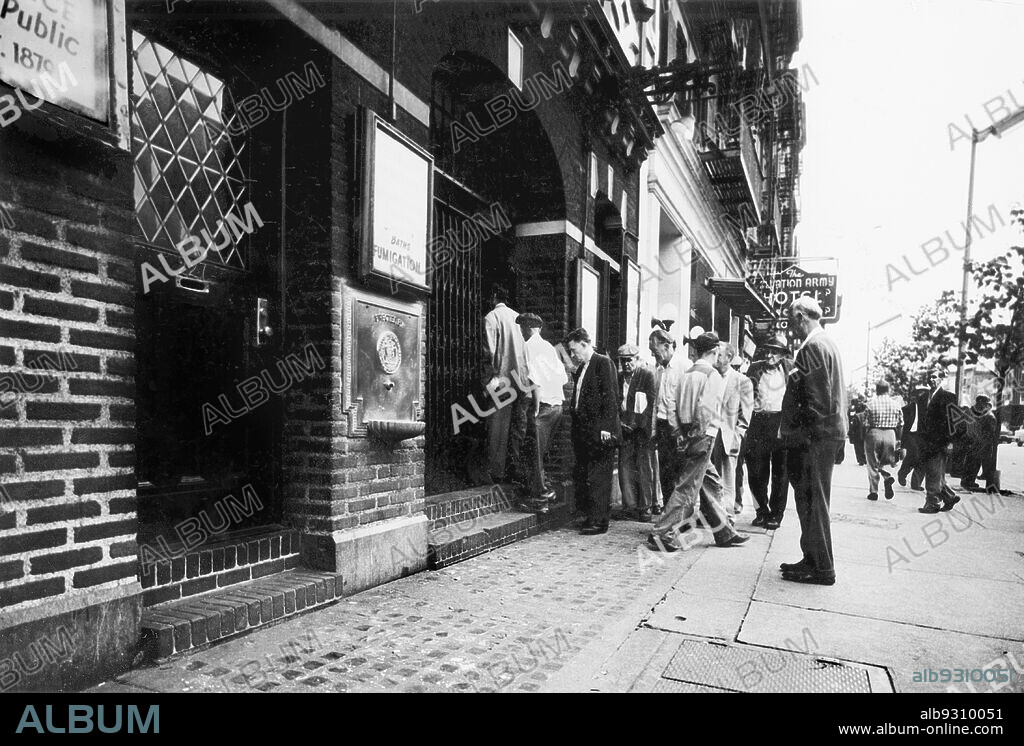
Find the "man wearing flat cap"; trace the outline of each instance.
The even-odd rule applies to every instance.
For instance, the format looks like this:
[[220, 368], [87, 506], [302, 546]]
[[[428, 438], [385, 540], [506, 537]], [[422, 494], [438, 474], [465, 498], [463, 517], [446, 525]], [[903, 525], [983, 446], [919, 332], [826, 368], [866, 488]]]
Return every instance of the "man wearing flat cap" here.
[[655, 373], [641, 363], [639, 357], [639, 348], [631, 344], [624, 344], [617, 351], [620, 367], [620, 423], [622, 435], [619, 457], [619, 480], [624, 509], [631, 512], [636, 511], [639, 521], [649, 521], [655, 508], [660, 513], [657, 485], [657, 462], [653, 439], [651, 435], [652, 419], [655, 400]]
[[544, 473], [544, 461], [553, 437], [561, 421], [564, 396], [564, 386], [568, 381], [568, 377], [555, 349], [540, 333], [543, 323], [540, 317], [533, 313], [524, 313], [515, 318], [524, 339], [524, 379], [530, 382], [525, 385], [535, 387], [529, 393], [530, 400], [527, 404], [527, 452], [529, 460], [529, 496], [524, 505], [528, 509], [545, 513], [556, 496]]
[[[783, 399], [793, 363], [786, 355], [789, 349], [785, 338], [780, 335], [769, 339], [760, 346], [765, 358], [750, 365], [747, 374], [752, 383], [754, 397], [753, 412], [747, 433], [744, 454], [748, 483], [755, 502], [756, 516], [752, 524], [772, 530], [779, 528], [784, 516], [787, 504], [789, 485], [787, 479], [785, 446], [778, 437]], [[737, 505], [735, 510], [740, 511], [743, 506]]]
[[[663, 493], [668, 494], [663, 514], [653, 527], [648, 543], [652, 549], [671, 552], [683, 549], [678, 538], [685, 524], [692, 526], [692, 518], [699, 500], [699, 511], [704, 523], [711, 529], [717, 546], [726, 547], [744, 544], [749, 538], [735, 532], [729, 524], [721, 502], [723, 491], [722, 481], [711, 460], [713, 446], [721, 424], [724, 381], [713, 365], [719, 354], [719, 337], [713, 333], [704, 333], [688, 341], [698, 360], [683, 374], [678, 368], [666, 368], [661, 377], [656, 411], [658, 436], [662, 441], [658, 453], [665, 452], [667, 463], [661, 464]], [[671, 358], [669, 345], [661, 341], [665, 338], [656, 331], [651, 334], [651, 350], [660, 364], [666, 367]], [[678, 378], [678, 386], [665, 386], [668, 377]], [[671, 400], [663, 401], [662, 393], [672, 390]]]

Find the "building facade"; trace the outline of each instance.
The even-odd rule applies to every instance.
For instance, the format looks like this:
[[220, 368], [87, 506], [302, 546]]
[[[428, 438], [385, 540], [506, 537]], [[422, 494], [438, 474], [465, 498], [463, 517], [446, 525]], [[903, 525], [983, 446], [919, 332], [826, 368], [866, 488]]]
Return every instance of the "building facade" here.
[[[67, 22], [76, 43], [36, 40], [31, 56], [0, 68], [0, 366], [0, 468], [0, 689], [78, 689], [143, 660], [174, 654], [317, 604], [509, 541], [537, 529], [535, 517], [516, 514], [465, 533], [455, 529], [482, 514], [506, 511], [502, 495], [479, 485], [471, 467], [480, 429], [453, 427], [452, 406], [485, 401], [480, 378], [481, 322], [493, 284], [508, 287], [511, 307], [540, 314], [552, 343], [579, 325], [590, 329], [600, 349], [614, 349], [639, 323], [641, 284], [623, 269], [640, 265], [642, 166], [663, 128], [653, 107], [631, 95], [631, 66], [599, 2], [367, 3], [95, 0]], [[551, 465], [568, 500], [569, 449], [556, 446]], [[14, 13], [3, 19], [4, 45], [29, 33]], [[34, 87], [26, 76], [35, 64], [63, 71]]]

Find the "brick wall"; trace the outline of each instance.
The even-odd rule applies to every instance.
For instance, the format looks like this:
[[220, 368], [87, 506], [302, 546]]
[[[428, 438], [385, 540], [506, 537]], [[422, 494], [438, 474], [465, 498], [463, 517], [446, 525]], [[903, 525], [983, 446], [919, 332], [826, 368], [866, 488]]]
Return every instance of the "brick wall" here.
[[55, 142], [28, 135], [18, 123], [0, 130], [0, 200], [14, 226], [0, 233], [0, 377], [0, 471], [7, 499], [0, 507], [0, 617], [63, 596], [83, 596], [108, 587], [133, 584], [136, 578], [136, 483], [134, 473], [134, 272], [131, 233], [133, 229], [131, 159], [128, 153], [75, 139], [64, 132]]

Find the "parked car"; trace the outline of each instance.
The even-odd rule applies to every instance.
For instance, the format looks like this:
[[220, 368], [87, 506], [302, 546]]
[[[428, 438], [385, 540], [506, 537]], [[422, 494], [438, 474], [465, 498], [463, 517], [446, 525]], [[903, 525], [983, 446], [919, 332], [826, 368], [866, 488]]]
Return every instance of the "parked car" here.
[[999, 436], [999, 444], [1014, 442], [1014, 435], [1007, 427], [1003, 426], [1001, 429]]

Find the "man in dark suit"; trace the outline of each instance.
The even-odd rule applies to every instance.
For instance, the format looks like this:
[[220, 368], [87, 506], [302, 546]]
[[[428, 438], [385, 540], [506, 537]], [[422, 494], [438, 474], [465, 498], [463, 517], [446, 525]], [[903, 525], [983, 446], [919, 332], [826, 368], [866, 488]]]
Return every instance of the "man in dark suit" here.
[[616, 371], [611, 359], [594, 351], [589, 333], [585, 329], [579, 328], [569, 333], [565, 341], [574, 362], [579, 366], [575, 373], [572, 400], [572, 440], [575, 459], [574, 478], [576, 501], [586, 511], [587, 519], [580, 532], [589, 535], [606, 533], [608, 527], [612, 482], [615, 464], [615, 452], [620, 430]]
[[946, 463], [948, 447], [952, 441], [956, 423], [960, 422], [961, 417], [954, 394], [941, 387], [946, 375], [941, 369], [935, 369], [929, 374], [930, 392], [920, 400], [924, 411], [919, 432], [919, 449], [925, 475], [926, 502], [919, 512], [929, 514], [950, 510], [960, 499], [946, 483]]
[[789, 322], [797, 337], [803, 341], [795, 356], [795, 366], [789, 377], [782, 407], [780, 434], [788, 449], [787, 469], [801, 526], [801, 548], [804, 556], [798, 563], [782, 564], [783, 579], [796, 582], [834, 585], [835, 575], [829, 512], [832, 473], [837, 450], [844, 447], [848, 431], [846, 389], [838, 347], [821, 329], [820, 320], [822, 313], [819, 303], [809, 296], [801, 296], [790, 307]]
[[779, 528], [785, 513], [789, 488], [786, 469], [787, 450], [778, 436], [782, 405], [789, 375], [793, 368], [793, 362], [787, 357], [788, 345], [785, 337], [777, 336], [762, 344], [765, 358], [752, 364], [746, 373], [752, 383], [754, 398], [753, 414], [747, 431], [744, 457], [746, 462], [748, 483], [754, 498], [756, 515], [751, 525], [775, 529]]
[[657, 497], [657, 463], [654, 440], [651, 436], [653, 411], [656, 393], [654, 372], [639, 362], [639, 348], [631, 344], [621, 345], [618, 351], [621, 373], [619, 386], [620, 396], [621, 443], [619, 457], [619, 480], [624, 509], [637, 512], [637, 516], [641, 522], [649, 521], [655, 509], [660, 513]]
[[911, 474], [911, 489], [917, 491], [923, 491], [924, 470], [920, 455], [920, 436], [919, 432], [923, 418], [920, 414], [924, 412], [926, 404], [923, 400], [931, 389], [926, 386], [916, 386], [910, 402], [902, 408], [904, 424], [901, 445], [905, 452], [902, 462], [897, 474], [897, 480], [901, 486], [906, 486], [907, 475]]

